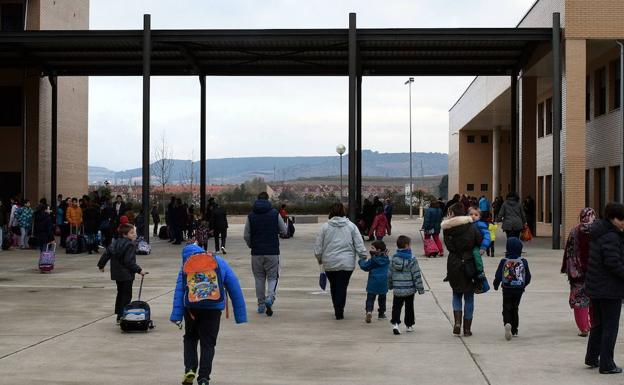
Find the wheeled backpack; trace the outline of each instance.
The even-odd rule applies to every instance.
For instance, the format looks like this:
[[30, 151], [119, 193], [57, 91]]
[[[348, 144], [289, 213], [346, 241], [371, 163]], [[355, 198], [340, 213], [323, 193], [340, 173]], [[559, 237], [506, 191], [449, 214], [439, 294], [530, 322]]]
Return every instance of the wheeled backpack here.
[[[48, 243], [45, 250], [41, 253], [39, 258], [38, 267], [41, 273], [50, 272], [54, 269], [55, 262], [56, 256], [56, 244]], [[50, 247], [52, 244], [54, 248], [50, 249]]]
[[120, 327], [123, 332], [138, 331], [146, 332], [154, 327], [153, 321], [151, 319], [151, 310], [149, 304], [144, 301], [140, 301], [144, 277], [142, 276], [139, 290], [138, 299], [129, 303], [124, 308], [122, 317], [120, 321]]
[[164, 225], [165, 226], [161, 226], [158, 231], [158, 238], [164, 240], [169, 239], [168, 226]]

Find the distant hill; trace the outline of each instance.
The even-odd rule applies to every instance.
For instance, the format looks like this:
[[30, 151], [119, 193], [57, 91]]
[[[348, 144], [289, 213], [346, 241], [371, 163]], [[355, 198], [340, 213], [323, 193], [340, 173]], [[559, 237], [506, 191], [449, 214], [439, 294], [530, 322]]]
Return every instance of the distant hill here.
[[[339, 156], [306, 156], [304, 157], [257, 157], [214, 159], [207, 159], [207, 169], [208, 183], [215, 184], [237, 184], [255, 177], [262, 177], [268, 181], [292, 180], [302, 178], [325, 177], [339, 175]], [[363, 176], [374, 176], [388, 178], [409, 177], [409, 153], [381, 153], [365, 149], [362, 153]], [[413, 176], [443, 175], [448, 173], [448, 155], [443, 153], [419, 153], [412, 154]], [[89, 183], [101, 183], [107, 180], [113, 183], [123, 183], [139, 181], [141, 177], [141, 168], [115, 172], [102, 167], [95, 167], [89, 166]], [[188, 172], [190, 160], [174, 160], [172, 172], [172, 183], [183, 182]], [[348, 158], [346, 154], [343, 158], [343, 174], [348, 174]], [[199, 175], [199, 161], [192, 163], [197, 179]]]

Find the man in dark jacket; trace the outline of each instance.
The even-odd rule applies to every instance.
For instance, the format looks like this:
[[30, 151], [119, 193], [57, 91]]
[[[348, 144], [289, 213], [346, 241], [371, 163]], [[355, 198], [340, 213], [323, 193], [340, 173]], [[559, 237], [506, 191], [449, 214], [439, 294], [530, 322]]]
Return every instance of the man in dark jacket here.
[[85, 207], [83, 211], [83, 222], [85, 235], [87, 246], [87, 250], [90, 255], [93, 251], [97, 252], [99, 247], [96, 241], [96, 236], [98, 231], [100, 220], [100, 211], [98, 206], [86, 195], [83, 199], [85, 203]]
[[136, 240], [137, 235], [135, 227], [127, 223], [119, 226], [118, 230], [119, 236], [107, 249], [101, 257], [97, 265], [100, 271], [104, 273], [104, 267], [110, 259], [111, 280], [116, 281], [117, 289], [117, 295], [115, 305], [115, 312], [117, 315], [117, 322], [119, 323], [123, 314], [124, 307], [129, 304], [132, 298], [132, 288], [135, 274], [143, 275], [147, 274], [136, 262], [136, 247], [133, 242]]
[[223, 254], [227, 254], [225, 247], [226, 240], [227, 236], [227, 230], [228, 226], [227, 215], [226, 210], [214, 202], [212, 207], [210, 221], [210, 229], [212, 230], [215, 241], [215, 251], [217, 252], [221, 251]]
[[585, 364], [591, 367], [599, 367], [602, 374], [622, 373], [622, 369], [616, 365], [613, 359], [618, 332], [620, 316], [624, 291], [624, 205], [617, 203], [608, 203], [604, 211], [605, 219], [594, 222], [590, 230], [590, 245], [588, 267], [586, 275], [586, 294], [590, 297], [592, 306], [591, 328], [585, 360]]
[[153, 224], [154, 224], [153, 229], [153, 236], [156, 237], [158, 236], [158, 229], [160, 221], [160, 216], [157, 205], [155, 203], [152, 207], [150, 214], [151, 215]]
[[[279, 234], [286, 235], [288, 230], [277, 210], [272, 207], [267, 192], [261, 192], [254, 204], [252, 213], [248, 215], [244, 230], [244, 239], [251, 250], [252, 260], [252, 270], [255, 278], [256, 294], [258, 302], [258, 313], [266, 312], [267, 316], [272, 316], [272, 309], [278, 284], [279, 272]], [[268, 285], [268, 294], [265, 292]]]

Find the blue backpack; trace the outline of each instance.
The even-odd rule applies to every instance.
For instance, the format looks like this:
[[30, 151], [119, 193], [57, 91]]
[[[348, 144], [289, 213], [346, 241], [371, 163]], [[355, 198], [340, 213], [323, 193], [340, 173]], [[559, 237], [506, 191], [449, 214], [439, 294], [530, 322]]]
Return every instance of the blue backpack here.
[[524, 258], [520, 258], [512, 259], [505, 258], [502, 271], [502, 287], [507, 288], [513, 288], [515, 289], [524, 288], [525, 286], [526, 275], [524, 261], [523, 263]]

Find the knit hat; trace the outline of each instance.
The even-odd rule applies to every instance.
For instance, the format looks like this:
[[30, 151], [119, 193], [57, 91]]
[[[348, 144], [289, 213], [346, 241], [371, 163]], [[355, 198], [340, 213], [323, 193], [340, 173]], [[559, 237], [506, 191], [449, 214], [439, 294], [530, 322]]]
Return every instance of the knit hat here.
[[122, 215], [119, 220], [120, 224], [121, 226], [121, 224], [125, 224], [129, 222], [129, 220], [127, 216], [126, 215]]
[[186, 246], [185, 246], [182, 251], [182, 256], [184, 260], [188, 259], [191, 256], [196, 254], [205, 253], [205, 250], [201, 247], [195, 244], [190, 244]]

